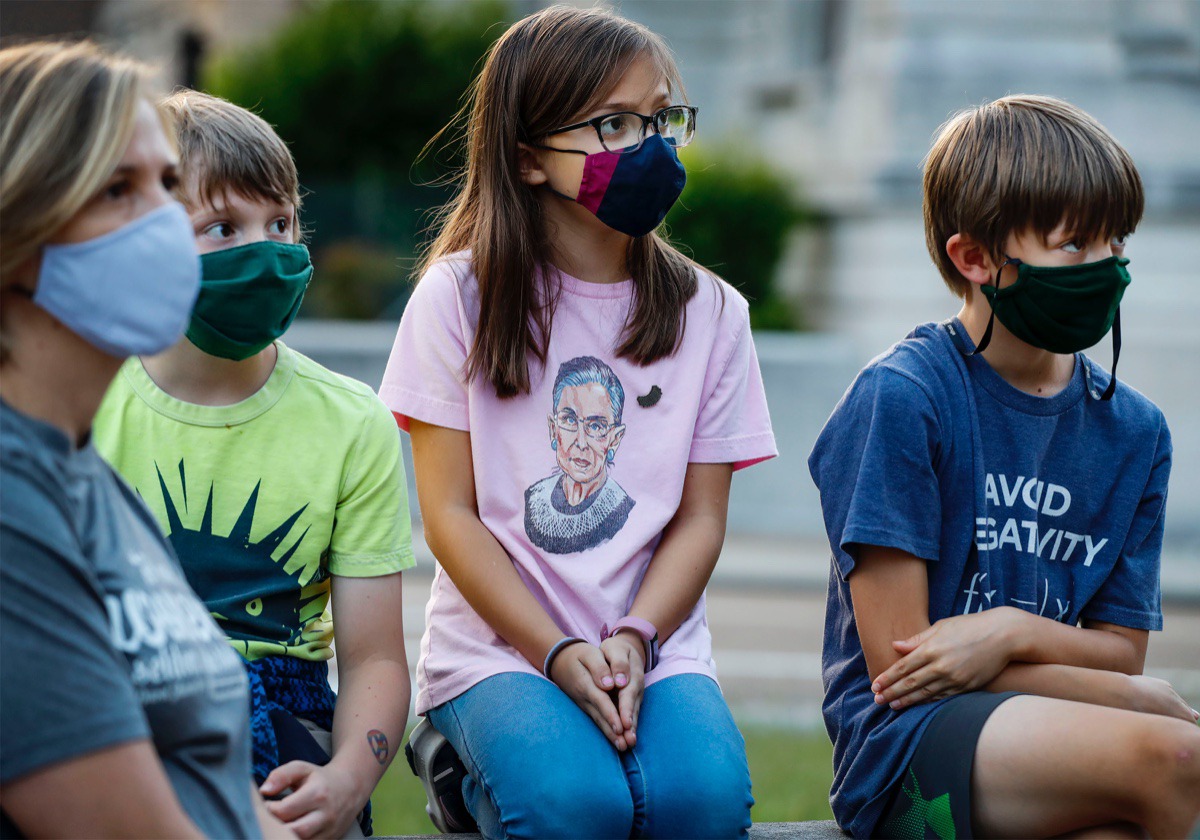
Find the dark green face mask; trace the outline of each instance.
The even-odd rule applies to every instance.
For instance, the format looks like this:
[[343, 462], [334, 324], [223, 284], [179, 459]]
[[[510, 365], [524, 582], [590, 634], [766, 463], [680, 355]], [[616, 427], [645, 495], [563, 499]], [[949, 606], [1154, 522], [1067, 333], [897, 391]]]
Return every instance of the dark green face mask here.
[[189, 340], [201, 350], [211, 355], [240, 361], [250, 357], [262, 350], [286, 331], [297, 314], [313, 270], [307, 248], [302, 245], [263, 241], [201, 255], [202, 275], [201, 288], [186, 334]]
[[[1119, 304], [1131, 279], [1126, 267], [1130, 261], [1126, 258], [1115, 256], [1096, 262], [1073, 266], [1052, 267], [1034, 266], [1007, 256], [997, 273], [994, 285], [984, 285], [981, 290], [992, 308], [992, 315], [975, 354], [982, 352], [990, 343], [994, 322], [997, 318], [1016, 338], [1035, 347], [1055, 353], [1074, 353], [1095, 345], [1112, 329], [1114, 343], [1112, 380], [1102, 399], [1110, 398], [1116, 383], [1115, 372], [1120, 349]], [[1010, 264], [1018, 266], [1018, 278], [1010, 287], [998, 288], [1003, 267]]]

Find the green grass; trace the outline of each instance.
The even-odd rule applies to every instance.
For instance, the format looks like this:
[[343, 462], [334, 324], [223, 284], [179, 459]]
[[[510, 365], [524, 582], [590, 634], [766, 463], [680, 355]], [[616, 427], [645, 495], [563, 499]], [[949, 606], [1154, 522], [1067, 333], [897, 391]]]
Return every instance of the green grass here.
[[433, 834], [437, 832], [424, 811], [425, 803], [424, 791], [416, 777], [412, 774], [404, 755], [400, 754], [396, 758], [378, 785], [372, 798], [374, 835]]
[[756, 728], [744, 728], [755, 803], [751, 816], [755, 822], [784, 822], [833, 819], [828, 799], [832, 776], [832, 746], [824, 730], [802, 732]]
[[[831, 746], [824, 732], [800, 732], [750, 727], [743, 729], [756, 802], [751, 815], [756, 823], [831, 819], [828, 792], [832, 777]], [[375, 835], [412, 834], [432, 834], [436, 831], [424, 812], [425, 801], [422, 787], [410, 771], [404, 757], [400, 754], [383, 778], [373, 798]]]

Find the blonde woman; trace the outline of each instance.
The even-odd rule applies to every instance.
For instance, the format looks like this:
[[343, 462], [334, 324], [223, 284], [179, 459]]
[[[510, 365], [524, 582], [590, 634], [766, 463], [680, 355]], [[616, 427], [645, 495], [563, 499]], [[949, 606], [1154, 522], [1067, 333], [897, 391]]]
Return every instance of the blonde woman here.
[[237, 657], [189, 587], [150, 513], [95, 452], [90, 442], [91, 423], [102, 396], [126, 356], [163, 350], [181, 336], [198, 289], [199, 265], [186, 212], [171, 199], [177, 157], [146, 91], [143, 67], [87, 44], [40, 44], [0, 49], [0, 314], [0, 455], [4, 469], [0, 502], [0, 633], [6, 646], [0, 670], [0, 836], [67, 836], [242, 837], [289, 834], [266, 814], [250, 785], [246, 679]]

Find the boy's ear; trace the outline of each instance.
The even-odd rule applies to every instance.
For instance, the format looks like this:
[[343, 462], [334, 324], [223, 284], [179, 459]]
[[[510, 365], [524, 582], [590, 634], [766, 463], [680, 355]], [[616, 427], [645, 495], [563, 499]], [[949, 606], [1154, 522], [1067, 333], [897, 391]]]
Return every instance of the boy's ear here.
[[960, 274], [971, 283], [978, 285], [985, 285], [993, 281], [996, 269], [987, 250], [966, 233], [956, 233], [947, 240], [945, 248], [948, 256]]
[[520, 178], [526, 185], [535, 186], [547, 183], [548, 177], [543, 169], [542, 169], [535, 150], [525, 143], [518, 143], [518, 163]]

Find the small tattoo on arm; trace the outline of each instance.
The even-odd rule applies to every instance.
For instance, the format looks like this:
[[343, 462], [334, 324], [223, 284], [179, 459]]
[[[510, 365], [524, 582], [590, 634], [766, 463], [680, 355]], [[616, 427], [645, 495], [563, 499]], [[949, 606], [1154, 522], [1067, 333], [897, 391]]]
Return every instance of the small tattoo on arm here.
[[389, 747], [387, 737], [382, 731], [373, 729], [367, 733], [367, 741], [378, 763], [382, 765], [386, 763], [389, 752]]

